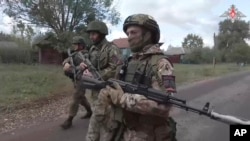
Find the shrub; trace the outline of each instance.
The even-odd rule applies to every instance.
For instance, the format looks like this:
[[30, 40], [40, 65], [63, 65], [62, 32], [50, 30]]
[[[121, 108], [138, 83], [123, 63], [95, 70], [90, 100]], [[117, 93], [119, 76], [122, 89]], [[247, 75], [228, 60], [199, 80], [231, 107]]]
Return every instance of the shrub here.
[[217, 56], [216, 55], [216, 53], [213, 49], [207, 48], [194, 48], [196, 49], [192, 49], [190, 53], [186, 54], [183, 58], [182, 62], [186, 64], [205, 64], [212, 63], [213, 61], [213, 57]]
[[0, 59], [1, 57], [0, 61], [3, 63], [12, 63], [21, 64], [19, 63], [26, 64], [30, 64], [37, 63], [38, 61], [38, 57], [37, 52], [33, 51], [32, 49], [22, 48], [0, 48]]

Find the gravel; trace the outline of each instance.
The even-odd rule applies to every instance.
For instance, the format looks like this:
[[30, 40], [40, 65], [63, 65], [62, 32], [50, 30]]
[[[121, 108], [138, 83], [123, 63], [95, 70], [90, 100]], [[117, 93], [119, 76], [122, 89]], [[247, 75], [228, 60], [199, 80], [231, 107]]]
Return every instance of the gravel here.
[[2, 114], [0, 116], [0, 134], [3, 133], [19, 128], [23, 128], [42, 123], [46, 121], [50, 121], [55, 120], [61, 117], [66, 115], [68, 111], [69, 102], [71, 101], [71, 95], [67, 95], [68, 96], [62, 96], [58, 98], [50, 99], [41, 103], [34, 103], [21, 109], [15, 110], [13, 112]]

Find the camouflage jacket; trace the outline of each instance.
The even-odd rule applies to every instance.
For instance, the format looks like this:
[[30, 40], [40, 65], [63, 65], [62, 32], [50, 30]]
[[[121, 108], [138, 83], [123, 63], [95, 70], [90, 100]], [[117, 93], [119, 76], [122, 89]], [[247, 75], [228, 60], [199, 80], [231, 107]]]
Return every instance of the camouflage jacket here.
[[[170, 141], [174, 140], [171, 131], [176, 127], [170, 127], [172, 123], [169, 122], [169, 112], [172, 105], [163, 105], [159, 104], [154, 101], [150, 100], [143, 96], [138, 94], [133, 94], [125, 93], [122, 97], [119, 104], [124, 110], [124, 123], [126, 128], [123, 139], [126, 141], [134, 140], [132, 141]], [[134, 54], [132, 60], [128, 64], [128, 69], [127, 73], [125, 77], [125, 81], [129, 82], [133, 81], [132, 76], [134, 77], [135, 71], [142, 71], [144, 67], [146, 69], [145, 73], [146, 77], [143, 82], [155, 89], [167, 92], [168, 91], [165, 87], [164, 76], [169, 75], [173, 75], [173, 66], [170, 61], [166, 58], [158, 45], [149, 45], [143, 48], [145, 49], [141, 52]], [[134, 67], [136, 69], [130, 69]]]
[[98, 46], [92, 46], [89, 51], [90, 56], [90, 60], [93, 65], [100, 73], [103, 79], [106, 80], [110, 78], [114, 77], [116, 70], [117, 66], [121, 65], [122, 64], [121, 53], [120, 49], [113, 44], [104, 39]]
[[[90, 49], [90, 60], [92, 64], [99, 72], [104, 80], [115, 77], [116, 71], [119, 66], [122, 65], [121, 59], [122, 55], [121, 54], [120, 49], [113, 44], [109, 42], [105, 39], [97, 46], [92, 46]], [[96, 99], [95, 104], [92, 117], [91, 117], [88, 129], [88, 132], [86, 136], [86, 141], [108, 141], [114, 135], [113, 132], [115, 130], [115, 127], [111, 127], [114, 129], [111, 132], [110, 126], [112, 126], [115, 121], [112, 120], [115, 118], [111, 118], [107, 117], [104, 119], [110, 119], [108, 123], [106, 120], [100, 120], [107, 115], [107, 116], [111, 116], [114, 114], [111, 114], [114, 110], [110, 109], [111, 107], [107, 109], [102, 104], [97, 98], [98, 94], [98, 92], [96, 92], [96, 96], [92, 95], [93, 99]], [[103, 113], [106, 112], [110, 112], [110, 114], [105, 114]], [[108, 127], [105, 125], [111, 125]]]
[[[169, 112], [171, 108], [171, 105], [162, 105], [150, 100], [143, 96], [138, 94], [132, 94], [126, 93], [122, 95], [119, 103], [115, 105], [107, 103], [98, 97], [99, 104], [95, 105], [94, 115], [91, 119], [92, 121], [96, 120], [97, 125], [93, 126], [95, 124], [90, 124], [88, 133], [86, 140], [89, 141], [109, 141], [114, 140], [113, 136], [119, 134], [122, 136], [117, 140], [114, 141], [175, 141], [175, 123], [169, 116]], [[150, 45], [145, 47], [143, 51], [139, 53], [133, 55], [133, 58], [129, 61], [124, 81], [129, 82], [133, 81], [133, 76], [134, 78], [136, 70], [143, 71], [143, 68], [146, 68], [146, 75], [150, 80], [142, 81], [149, 84], [152, 88], [160, 90], [167, 92], [163, 79], [165, 75], [173, 75], [173, 66], [167, 58], [163, 54], [158, 45]], [[99, 131], [94, 130], [98, 128], [103, 128]], [[120, 134], [121, 127], [123, 128]], [[119, 123], [122, 122], [123, 126]], [[102, 132], [101, 134], [98, 132]]]
[[[89, 55], [87, 50], [82, 50], [80, 51], [75, 52], [71, 53], [73, 54], [72, 58], [73, 60], [73, 66], [74, 66], [76, 67], [72, 69], [76, 69], [76, 74], [77, 76], [76, 77], [78, 81], [82, 75], [80, 71], [80, 66], [79, 68], [80, 63], [82, 63], [84, 58], [89, 58]], [[73, 73], [74, 73], [73, 70], [69, 72], [65, 72], [65, 75], [71, 78], [72, 79], [74, 78]], [[72, 59], [69, 57], [65, 59], [62, 64], [63, 66], [66, 63], [68, 63], [72, 65], [71, 63], [72, 63], [70, 60]]]
[[[132, 82], [135, 76], [135, 72], [138, 71], [142, 74], [145, 68], [145, 78], [143, 78], [143, 83], [146, 85], [155, 89], [167, 92], [167, 90], [164, 85], [163, 77], [161, 76], [168, 75], [173, 75], [173, 71], [174, 69], [172, 64], [163, 53], [158, 46], [159, 45], [152, 45], [145, 47], [143, 51], [139, 53], [133, 55], [132, 59], [129, 62], [127, 68], [127, 73], [124, 81], [134, 83]], [[126, 96], [124, 97], [120, 103], [122, 107], [124, 107], [128, 110], [141, 113], [144, 114], [146, 113], [151, 114], [156, 114], [151, 112], [157, 109], [156, 105], [152, 105], [154, 109], [153, 110], [149, 107], [145, 109], [140, 109], [143, 107], [136, 107], [136, 109], [130, 109], [131, 106], [134, 107], [134, 105], [132, 106], [130, 102], [131, 98], [125, 98], [125, 97], [129, 97], [131, 96], [136, 98], [137, 100], [138, 96], [140, 100], [145, 97], [139, 95], [135, 95], [125, 94]], [[163, 114], [159, 114], [157, 110], [156, 115], [167, 117], [168, 115], [168, 108], [164, 108]], [[154, 102], [150, 100], [145, 100], [147, 101], [142, 101], [148, 103]], [[144, 110], [148, 110], [149, 111], [144, 111]]]

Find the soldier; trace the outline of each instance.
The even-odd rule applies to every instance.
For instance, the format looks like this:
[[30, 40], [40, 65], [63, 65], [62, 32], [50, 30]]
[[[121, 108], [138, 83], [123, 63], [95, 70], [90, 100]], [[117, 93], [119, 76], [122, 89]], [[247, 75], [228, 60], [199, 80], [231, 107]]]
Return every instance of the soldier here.
[[[164, 105], [148, 99], [142, 95], [136, 94], [124, 93], [119, 84], [115, 83], [113, 87], [108, 86], [100, 91], [98, 96], [98, 100], [101, 106], [95, 106], [95, 110], [93, 112], [93, 116], [97, 114], [104, 127], [103, 129], [102, 137], [87, 136], [87, 141], [96, 141], [103, 140], [107, 141], [112, 140], [121, 141], [175, 141], [176, 125], [173, 119], [169, 117], [169, 112], [171, 108], [171, 105]], [[166, 95], [175, 93], [175, 77], [173, 74], [173, 66], [160, 49], [158, 44], [160, 37], [160, 30], [158, 25], [154, 18], [148, 15], [142, 14], [135, 14], [135, 15], [128, 16], [123, 25], [123, 31], [127, 34], [130, 47], [133, 54], [132, 58], [128, 62], [127, 66], [125, 67], [126, 71], [121, 71], [126, 73], [120, 75], [119, 79], [135, 84], [143, 84], [158, 90], [166, 91]], [[117, 107], [122, 109], [122, 120], [116, 120], [117, 119], [109, 109], [117, 109]], [[120, 127], [116, 128], [118, 124]], [[120, 121], [120, 123], [116, 122]]]
[[[106, 80], [113, 77], [116, 71], [117, 65], [121, 64], [121, 52], [118, 47], [113, 44], [113, 43], [107, 41], [106, 36], [107, 34], [108, 36], [108, 29], [105, 23], [100, 21], [92, 21], [92, 22], [88, 24], [86, 32], [89, 34], [89, 37], [93, 44], [90, 48], [89, 52], [90, 56], [90, 60], [93, 66], [95, 66], [100, 73], [103, 79]], [[85, 68], [86, 66], [83, 62], [81, 67]]]
[[[97, 70], [100, 74], [103, 80], [108, 80], [106, 79], [111, 78], [115, 76], [117, 66], [122, 64], [121, 60], [121, 52], [117, 46], [116, 46], [112, 43], [107, 41], [106, 36], [107, 34], [108, 36], [108, 29], [105, 23], [100, 21], [93, 21], [88, 24], [86, 32], [89, 34], [89, 37], [93, 44], [90, 48], [89, 51], [89, 57], [92, 64]], [[92, 99], [95, 101], [99, 92], [93, 90], [92, 95]], [[88, 66], [87, 65], [83, 63], [80, 64], [83, 70], [84, 69]], [[88, 70], [87, 68], [84, 72], [85, 75], [89, 75]]]
[[[92, 115], [92, 111], [89, 103], [85, 96], [85, 92], [86, 90], [80, 87], [80, 83], [79, 82], [80, 78], [82, 75], [83, 74], [79, 72], [82, 72], [81, 68], [79, 66], [82, 61], [83, 61], [83, 57], [88, 57], [88, 52], [86, 49], [86, 45], [83, 37], [79, 36], [75, 36], [74, 38], [73, 36], [73, 43], [72, 47], [73, 47], [74, 54], [72, 57], [75, 68], [70, 64], [70, 57], [64, 60], [63, 65], [63, 69], [65, 73], [65, 75], [71, 78], [75, 83], [75, 91], [73, 94], [73, 100], [71, 104], [70, 103], [69, 115], [65, 122], [60, 126], [64, 129], [67, 129], [71, 127], [73, 118], [75, 117], [77, 113], [79, 108], [79, 104], [80, 104], [85, 107], [85, 108], [87, 112], [81, 119], [88, 118]], [[73, 69], [76, 69], [76, 74], [74, 74]], [[76, 77], [73, 76], [76, 75]]]
[[[91, 21], [93, 22], [89, 23], [86, 30], [89, 35], [89, 37], [93, 44], [89, 51], [90, 56], [90, 60], [92, 64], [97, 70], [100, 74], [103, 80], [106, 80], [115, 76], [116, 72], [118, 66], [122, 64], [122, 57], [120, 49], [116, 46], [110, 42], [107, 41], [106, 36], [107, 34], [108, 36], [108, 29], [105, 23], [100, 21]], [[90, 120], [89, 131], [91, 136], [96, 136], [92, 134], [93, 132], [96, 134], [100, 134], [98, 117], [94, 116], [95, 117], [92, 116]], [[99, 105], [98, 101], [96, 101], [99, 91], [95, 91], [93, 90], [92, 94], [92, 98], [94, 101], [94, 105]], [[84, 72], [85, 75], [91, 75], [87, 68]], [[82, 69], [86, 69], [86, 64], [82, 63], [81, 62]]]

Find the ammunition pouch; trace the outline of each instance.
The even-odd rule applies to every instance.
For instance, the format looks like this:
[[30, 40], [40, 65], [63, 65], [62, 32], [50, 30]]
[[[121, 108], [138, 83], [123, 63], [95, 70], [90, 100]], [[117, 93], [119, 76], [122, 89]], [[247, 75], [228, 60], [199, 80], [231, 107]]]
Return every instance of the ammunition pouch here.
[[151, 78], [144, 74], [139, 71], [136, 71], [133, 78], [132, 83], [133, 84], [137, 85], [142, 84], [147, 86], [151, 86]]

